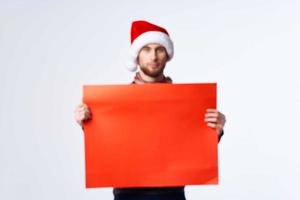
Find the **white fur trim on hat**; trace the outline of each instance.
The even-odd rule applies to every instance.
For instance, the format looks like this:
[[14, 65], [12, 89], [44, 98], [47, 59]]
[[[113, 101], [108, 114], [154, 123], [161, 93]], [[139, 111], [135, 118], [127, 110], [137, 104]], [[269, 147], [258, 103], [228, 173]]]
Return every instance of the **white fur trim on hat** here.
[[133, 72], [137, 70], [137, 60], [136, 60], [141, 49], [146, 45], [152, 43], [156, 43], [160, 44], [165, 47], [166, 50], [168, 55], [168, 61], [172, 59], [174, 54], [174, 50], [173, 43], [169, 36], [166, 34], [162, 32], [158, 31], [149, 31], [142, 34], [135, 39], [132, 44], [130, 50], [129, 55], [129, 59], [126, 63], [126, 67], [131, 71]]

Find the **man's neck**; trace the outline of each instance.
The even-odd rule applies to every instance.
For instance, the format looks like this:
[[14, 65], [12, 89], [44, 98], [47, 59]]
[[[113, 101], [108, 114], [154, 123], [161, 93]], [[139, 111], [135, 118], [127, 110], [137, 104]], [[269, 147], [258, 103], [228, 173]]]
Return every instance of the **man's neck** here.
[[152, 77], [147, 75], [140, 70], [139, 73], [142, 79], [146, 82], [159, 82], [163, 80], [165, 76], [164, 75], [163, 73], [161, 74], [157, 77]]

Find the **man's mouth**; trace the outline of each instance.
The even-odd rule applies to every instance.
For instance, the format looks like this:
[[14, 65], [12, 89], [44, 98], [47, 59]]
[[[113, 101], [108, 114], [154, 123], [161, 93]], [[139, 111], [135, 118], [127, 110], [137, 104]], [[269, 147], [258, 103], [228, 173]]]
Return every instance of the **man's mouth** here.
[[157, 63], [149, 63], [148, 66], [152, 68], [158, 68], [159, 66], [159, 64]]

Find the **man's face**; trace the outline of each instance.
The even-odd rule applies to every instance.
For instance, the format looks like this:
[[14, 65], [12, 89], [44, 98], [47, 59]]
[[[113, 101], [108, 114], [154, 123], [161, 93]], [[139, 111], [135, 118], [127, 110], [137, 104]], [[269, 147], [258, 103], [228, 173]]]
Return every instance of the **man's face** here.
[[144, 46], [140, 51], [137, 60], [141, 70], [143, 73], [151, 77], [157, 77], [162, 74], [166, 64], [168, 57], [166, 49], [161, 45], [160, 44], [152, 43], [154, 44], [149, 44]]

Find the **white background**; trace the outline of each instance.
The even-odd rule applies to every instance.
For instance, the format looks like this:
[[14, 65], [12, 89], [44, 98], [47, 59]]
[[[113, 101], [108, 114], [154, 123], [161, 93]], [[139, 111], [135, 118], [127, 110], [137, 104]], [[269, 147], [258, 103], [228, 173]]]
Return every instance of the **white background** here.
[[186, 195], [188, 200], [210, 199], [246, 200], [261, 199], [283, 200], [299, 199], [300, 162], [299, 158], [300, 82], [299, 74], [300, 32], [300, 2], [288, 0], [284, 1], [257, 0], [245, 1], [232, 0], [180, 1], [78, 1], [54, 0], [50, 1], [26, 0], [0, 0], [0, 170], [0, 199], [7, 200], [27, 199], [32, 200], [48, 200], [113, 199], [112, 188], [85, 189], [83, 133], [74, 120], [74, 109], [82, 101], [82, 84], [128, 84], [134, 76], [124, 66], [129, 45], [129, 36], [131, 21], [139, 19], [144, 19], [167, 28], [175, 45], [175, 58], [166, 66], [166, 74], [172, 77], [175, 83], [218, 82], [218, 107], [227, 117], [224, 136], [219, 146], [220, 185], [216, 186], [186, 186]]

